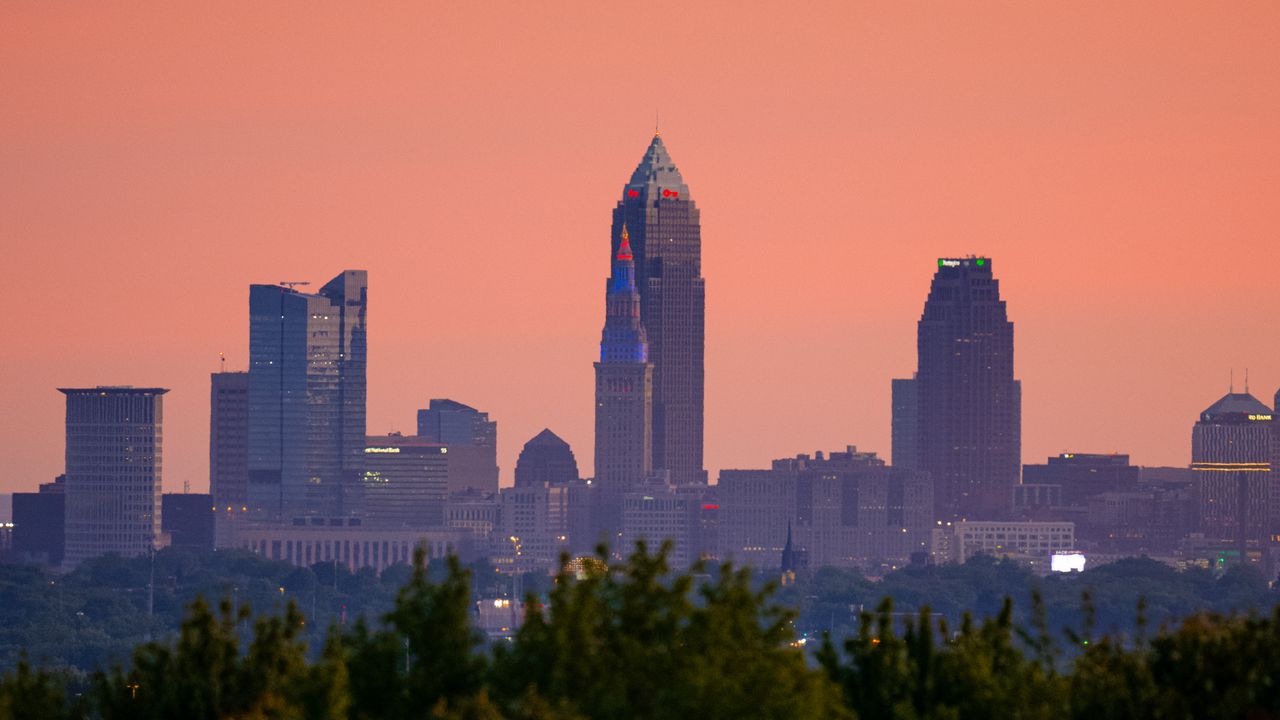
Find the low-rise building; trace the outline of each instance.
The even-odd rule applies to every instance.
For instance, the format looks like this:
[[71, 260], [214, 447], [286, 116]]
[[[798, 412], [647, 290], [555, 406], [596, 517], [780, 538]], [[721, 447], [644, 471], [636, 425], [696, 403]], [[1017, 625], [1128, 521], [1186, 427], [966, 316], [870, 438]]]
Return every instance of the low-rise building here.
[[933, 521], [932, 483], [925, 472], [889, 467], [873, 453], [859, 452], [851, 445], [844, 451], [775, 460], [771, 470], [724, 470], [717, 487], [718, 524], [722, 558], [762, 567], [777, 567], [790, 529], [793, 537], [793, 551], [811, 566], [875, 567], [907, 564], [914, 553], [929, 552]]
[[383, 528], [346, 525], [299, 526], [268, 524], [256, 524], [243, 526], [236, 537], [237, 547], [274, 560], [281, 560], [300, 567], [308, 567], [318, 563], [338, 563], [353, 571], [368, 567], [380, 572], [391, 565], [411, 562], [416, 548], [423, 547], [429, 560], [455, 554], [465, 561], [475, 559], [468, 532], [448, 528], [413, 529]]
[[[1075, 525], [1070, 522], [969, 521], [957, 521], [948, 526], [953, 537], [946, 544], [951, 560], [960, 563], [977, 554], [1024, 560], [1036, 565], [1046, 565], [1053, 554], [1075, 549]], [[935, 561], [941, 559], [940, 553], [934, 552]]]

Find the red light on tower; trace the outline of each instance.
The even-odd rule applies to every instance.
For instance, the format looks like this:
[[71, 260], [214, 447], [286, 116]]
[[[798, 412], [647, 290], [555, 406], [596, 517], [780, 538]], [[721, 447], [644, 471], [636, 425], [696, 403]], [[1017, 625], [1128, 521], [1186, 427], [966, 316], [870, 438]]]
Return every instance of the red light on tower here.
[[638, 191], [633, 189], [629, 189], [627, 192], [628, 197], [630, 197], [634, 198], [639, 196], [639, 192]]

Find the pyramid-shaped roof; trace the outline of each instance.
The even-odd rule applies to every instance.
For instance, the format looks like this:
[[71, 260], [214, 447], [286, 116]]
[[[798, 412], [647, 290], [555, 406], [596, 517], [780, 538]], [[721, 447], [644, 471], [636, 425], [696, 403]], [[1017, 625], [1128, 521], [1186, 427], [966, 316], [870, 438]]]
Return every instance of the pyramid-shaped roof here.
[[1268, 415], [1272, 413], [1272, 409], [1267, 406], [1249, 393], [1236, 393], [1232, 392], [1225, 395], [1202, 413], [1202, 418], [1209, 419], [1220, 416], [1236, 414], [1251, 415]]
[[567, 447], [568, 443], [561, 438], [548, 428], [545, 428], [529, 441], [526, 446], [550, 445]]
[[677, 197], [689, 200], [689, 190], [666, 148], [660, 135], [655, 134], [641, 161], [632, 175], [627, 188], [636, 190], [645, 189], [650, 190], [649, 197], [656, 197], [652, 190], [665, 190], [679, 195], [666, 195], [666, 197]]

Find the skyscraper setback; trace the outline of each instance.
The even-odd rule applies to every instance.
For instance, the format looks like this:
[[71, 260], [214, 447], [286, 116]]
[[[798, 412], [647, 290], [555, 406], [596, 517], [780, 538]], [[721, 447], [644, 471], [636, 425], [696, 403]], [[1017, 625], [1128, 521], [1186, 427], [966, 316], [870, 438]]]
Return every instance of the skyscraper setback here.
[[248, 499], [250, 510], [258, 519], [289, 521], [304, 517], [338, 517], [351, 514], [357, 506], [365, 444], [366, 366], [367, 348], [367, 272], [347, 269], [322, 287], [318, 294], [299, 293], [291, 284], [250, 286], [249, 469]]
[[705, 283], [701, 275], [700, 215], [689, 190], [657, 133], [623, 191], [623, 196], [613, 211], [611, 261], [616, 259], [622, 247], [625, 228], [634, 259], [635, 281], [640, 301], [640, 320], [649, 342], [649, 359], [653, 366], [652, 437], [652, 469], [666, 472], [674, 484], [705, 483], [707, 479], [703, 464]]
[[[936, 517], [978, 520], [1003, 519], [1011, 513], [1012, 489], [1019, 479], [1021, 402], [1020, 383], [1014, 379], [1013, 329], [988, 257], [940, 258], [918, 328], [918, 368], [913, 380], [895, 380], [895, 395], [905, 398], [915, 395], [915, 467], [929, 472], [933, 477]], [[896, 408], [896, 422], [911, 414], [908, 409]]]

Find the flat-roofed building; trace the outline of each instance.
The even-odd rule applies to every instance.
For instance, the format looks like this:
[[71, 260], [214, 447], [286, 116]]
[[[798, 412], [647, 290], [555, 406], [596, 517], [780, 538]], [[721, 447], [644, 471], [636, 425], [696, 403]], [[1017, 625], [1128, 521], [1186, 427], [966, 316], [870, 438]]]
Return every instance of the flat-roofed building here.
[[1052, 554], [1075, 549], [1075, 523], [1066, 522], [958, 521], [950, 525], [955, 541], [951, 544], [952, 560], [962, 563], [974, 555], [983, 554], [1047, 563]]
[[217, 510], [215, 521], [215, 542], [221, 537], [223, 546], [230, 546], [235, 528], [244, 520], [248, 510], [248, 492], [249, 372], [219, 372], [211, 374], [210, 415], [210, 449], [209, 481], [212, 504]]
[[851, 445], [846, 450], [775, 460], [771, 470], [722, 470], [717, 488], [718, 531], [723, 558], [763, 567], [778, 567], [790, 527], [794, 552], [812, 567], [827, 565], [851, 567], [906, 564], [914, 553], [929, 551], [934, 507], [930, 477], [921, 471], [889, 467], [873, 453], [859, 452]]
[[448, 494], [449, 447], [420, 437], [391, 434], [366, 437], [361, 488], [364, 525], [387, 527], [438, 527], [444, 525], [444, 508]]
[[41, 484], [37, 493], [14, 493], [13, 498], [13, 551], [18, 561], [42, 564], [58, 567], [63, 561], [65, 542], [65, 475], [60, 475], [53, 482]]
[[163, 396], [168, 389], [121, 386], [101, 386], [89, 388], [59, 388], [66, 397], [66, 505], [64, 566], [71, 568], [88, 559], [113, 552], [128, 558], [155, 551], [161, 531], [162, 446]]
[[1140, 471], [1138, 467], [1130, 464], [1128, 454], [1107, 454], [1068, 452], [1047, 459], [1046, 463], [1023, 465], [1022, 484], [1043, 485], [1058, 485], [1061, 489], [1060, 505], [1077, 506], [1087, 505], [1090, 498], [1104, 492], [1125, 492], [1134, 490], [1138, 486]]
[[182, 547], [199, 551], [212, 551], [215, 545], [215, 520], [217, 516], [211, 495], [204, 493], [164, 493], [162, 497], [162, 532], [167, 536], [169, 547]]
[[468, 532], [448, 528], [414, 529], [395, 529], [358, 526], [251, 524], [242, 528], [236, 538], [236, 547], [255, 553], [272, 560], [281, 560], [300, 567], [309, 567], [318, 563], [336, 563], [353, 571], [368, 567], [380, 572], [393, 564], [411, 563], [416, 547], [424, 547], [428, 561], [457, 553], [464, 562], [476, 559]]

